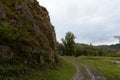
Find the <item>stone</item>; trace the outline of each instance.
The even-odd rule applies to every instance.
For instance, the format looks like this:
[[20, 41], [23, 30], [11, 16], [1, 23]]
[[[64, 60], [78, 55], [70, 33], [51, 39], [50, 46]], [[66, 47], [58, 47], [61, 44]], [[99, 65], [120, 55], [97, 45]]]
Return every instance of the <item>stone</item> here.
[[5, 19], [6, 17], [6, 13], [2, 5], [0, 3], [0, 19]]
[[[47, 9], [39, 5], [37, 1], [35, 0], [24, 0], [19, 1], [13, 1], [7, 5], [3, 3], [0, 2], [0, 19], [5, 18], [4, 23], [9, 23], [9, 27], [7, 28], [11, 27], [10, 30], [12, 34], [11, 37], [10, 41], [5, 41], [0, 38], [0, 41], [6, 44], [7, 45], [4, 45], [1, 43], [0, 44], [0, 56], [3, 55], [3, 57], [7, 56], [6, 58], [8, 57], [16, 59], [19, 57], [20, 60], [21, 58], [21, 62], [25, 63], [23, 64], [28, 64], [32, 62], [36, 62], [36, 64], [39, 63], [35, 61], [38, 61], [43, 64], [49, 64], [55, 62], [56, 54], [56, 36], [54, 28], [52, 24], [51, 23], [48, 11], [47, 10]], [[38, 54], [40, 58], [39, 59], [39, 60], [36, 60], [38, 57], [35, 55]], [[7, 3], [7, 1], [6, 0], [3, 2]], [[2, 45], [4, 46], [2, 47], [1, 47]], [[42, 61], [39, 61], [40, 59]], [[2, 27], [1, 25], [0, 27]], [[2, 6], [3, 5], [5, 6]], [[6, 8], [8, 9], [5, 9]]]

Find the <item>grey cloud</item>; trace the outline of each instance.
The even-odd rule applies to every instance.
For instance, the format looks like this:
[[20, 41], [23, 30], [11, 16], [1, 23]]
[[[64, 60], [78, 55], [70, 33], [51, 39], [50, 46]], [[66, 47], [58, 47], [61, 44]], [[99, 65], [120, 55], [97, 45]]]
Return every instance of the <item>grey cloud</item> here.
[[50, 14], [51, 18], [51, 20], [53, 24], [54, 25], [56, 30], [58, 42], [61, 38], [65, 36], [65, 33], [69, 31], [73, 32], [76, 36], [76, 41], [81, 42], [85, 42], [87, 43], [92, 42], [96, 44], [111, 44], [116, 42], [116, 40], [112, 37], [115, 35], [119, 35], [120, 33], [120, 4], [119, 6], [120, 2], [119, 0], [43, 0], [39, 0], [41, 5], [46, 6]]

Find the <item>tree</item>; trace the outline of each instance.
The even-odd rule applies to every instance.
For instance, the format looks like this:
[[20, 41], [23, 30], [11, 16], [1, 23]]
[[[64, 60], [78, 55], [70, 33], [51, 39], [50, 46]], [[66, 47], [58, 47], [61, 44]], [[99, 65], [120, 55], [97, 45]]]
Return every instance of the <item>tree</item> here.
[[67, 32], [64, 40], [62, 37], [62, 42], [65, 49], [65, 50], [64, 54], [70, 56], [75, 55], [75, 40], [74, 42], [75, 37], [73, 33], [71, 32]]
[[60, 55], [64, 55], [65, 51], [64, 45], [61, 43], [57, 42], [57, 50]]

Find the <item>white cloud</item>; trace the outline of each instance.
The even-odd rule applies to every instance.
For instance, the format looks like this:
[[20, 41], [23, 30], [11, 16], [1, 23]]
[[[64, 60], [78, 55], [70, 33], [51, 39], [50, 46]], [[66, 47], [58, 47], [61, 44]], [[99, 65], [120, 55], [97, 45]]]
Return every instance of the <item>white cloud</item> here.
[[92, 41], [96, 44], [101, 44], [106, 43], [106, 44], [110, 43], [114, 43], [115, 40], [113, 38], [114, 35], [119, 34], [120, 34], [119, 28], [120, 26], [120, 1], [118, 0], [37, 0], [39, 1], [41, 5], [45, 6], [48, 10], [50, 14], [52, 23], [55, 27], [57, 35], [57, 39], [59, 40], [63, 37], [64, 37], [66, 32], [71, 31], [77, 36], [77, 38], [76, 40], [80, 42], [88, 42]]

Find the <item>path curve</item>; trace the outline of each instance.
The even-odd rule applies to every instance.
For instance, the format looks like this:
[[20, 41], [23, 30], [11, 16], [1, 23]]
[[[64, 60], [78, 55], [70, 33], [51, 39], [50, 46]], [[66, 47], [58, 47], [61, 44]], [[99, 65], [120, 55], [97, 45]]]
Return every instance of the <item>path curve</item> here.
[[[93, 74], [93, 71], [86, 65], [73, 60], [70, 60], [76, 66], [76, 72], [75, 75], [74, 75], [72, 80], [86, 80], [87, 79], [87, 80], [108, 80], [105, 77], [99, 73], [99, 74]], [[81, 69], [84, 68], [85, 71], [87, 76], [87, 78], [84, 73], [82, 73]], [[81, 67], [83, 67], [81, 68]]]
[[[93, 71], [86, 65], [79, 62], [75, 60], [69, 59], [68, 58], [65, 58], [63, 57], [63, 59], [68, 61], [75, 65], [76, 68], [76, 72], [75, 75], [73, 77], [72, 80], [108, 80], [102, 75], [99, 72], [98, 74], [93, 74], [94, 71]], [[83, 73], [83, 71], [81, 69], [84, 69], [84, 71], [85, 73]], [[97, 69], [96, 69], [97, 70]], [[86, 74], [85, 74], [86, 73]]]

